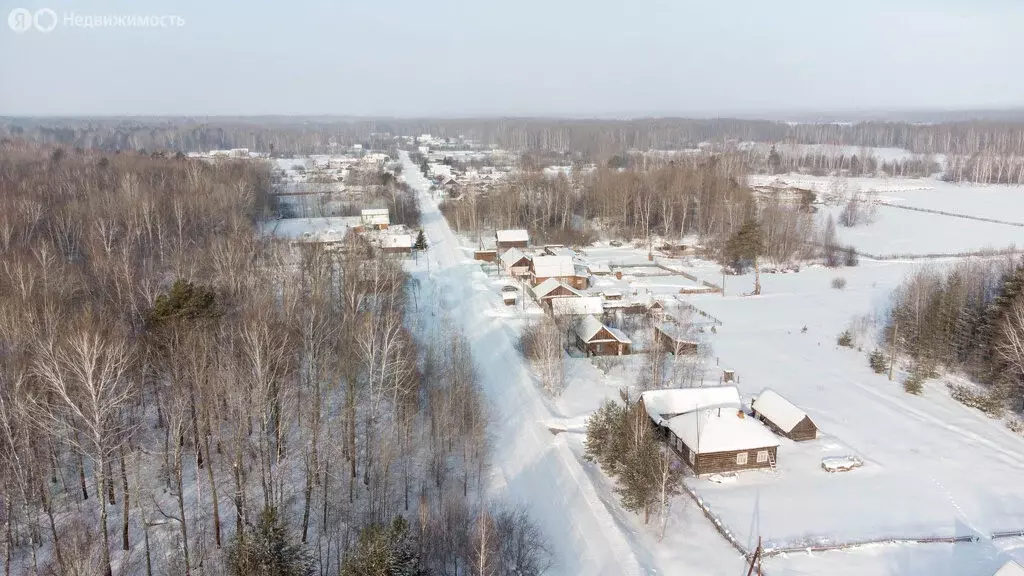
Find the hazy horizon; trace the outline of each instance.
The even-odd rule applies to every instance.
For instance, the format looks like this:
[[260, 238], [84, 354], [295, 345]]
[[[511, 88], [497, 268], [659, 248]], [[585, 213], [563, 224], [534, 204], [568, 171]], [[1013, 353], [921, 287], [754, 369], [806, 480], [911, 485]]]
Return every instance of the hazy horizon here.
[[[623, 8], [605, 0], [549, 3], [527, 0], [508, 7], [444, 0], [427, 3], [399, 0], [380, 5], [302, 0], [278, 7], [257, 1], [242, 8], [186, 0], [176, 3], [99, 0], [62, 4], [0, 0], [7, 26], [0, 26], [0, 116], [161, 116], [165, 117], [328, 116], [376, 118], [456, 118], [511, 117], [621, 119], [655, 117], [762, 117], [815, 116], [1005, 110], [1024, 105], [1024, 79], [1015, 73], [1017, 55], [1024, 52], [1024, 5], [1006, 0], [905, 0], [895, 3], [869, 0], [852, 7], [800, 0], [786, 0], [772, 5], [736, 0], [710, 5], [684, 5], [666, 0], [641, 0]], [[70, 24], [69, 16], [166, 16], [166, 25], [147, 27], [83, 27]], [[60, 22], [51, 32], [12, 30], [12, 10], [22, 7], [33, 13], [48, 7]]]

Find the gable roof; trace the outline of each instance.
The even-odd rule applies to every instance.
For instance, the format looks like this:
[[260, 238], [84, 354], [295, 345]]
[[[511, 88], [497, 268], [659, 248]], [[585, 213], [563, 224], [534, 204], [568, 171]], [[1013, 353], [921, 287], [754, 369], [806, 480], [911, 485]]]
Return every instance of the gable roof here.
[[667, 424], [668, 428], [685, 443], [688, 448], [698, 454], [747, 450], [772, 447], [777, 447], [779, 443], [775, 435], [754, 418], [747, 417], [737, 408], [727, 407], [704, 409], [687, 413], [671, 418]]
[[560, 277], [568, 277], [575, 276], [575, 267], [571, 257], [565, 256], [536, 256], [533, 260], [533, 267], [535, 276], [543, 278]]
[[496, 230], [496, 238], [498, 242], [529, 242], [529, 235], [527, 230], [523, 229], [511, 229], [507, 230]]
[[1002, 566], [993, 576], [1024, 576], [1024, 566], [1022, 566], [1018, 563], [1011, 560]]
[[752, 403], [751, 408], [775, 424], [784, 432], [789, 432], [807, 416], [805, 412], [771, 389], [765, 388]]
[[715, 386], [711, 387], [669, 389], [644, 391], [641, 395], [641, 399], [650, 418], [658, 425], [665, 425], [666, 421], [675, 416], [705, 408], [724, 406], [735, 408], [741, 407], [738, 389], [734, 386]]
[[582, 293], [579, 292], [571, 287], [564, 284], [555, 278], [548, 278], [548, 279], [532, 288], [535, 299], [540, 299], [546, 297], [560, 286], [571, 292], [575, 297], [581, 297]]
[[499, 259], [506, 267], [510, 267], [524, 258], [529, 259], [529, 257], [523, 252], [517, 248], [511, 248], [500, 255]]
[[564, 298], [555, 298], [551, 299], [552, 315], [598, 315], [603, 313], [603, 306], [601, 297], [592, 296], [588, 297]]
[[605, 325], [593, 316], [586, 316], [576, 329], [576, 333], [584, 342], [591, 342], [598, 334], [602, 329], [608, 332], [615, 341], [628, 344], [632, 342], [621, 331], [610, 328]]

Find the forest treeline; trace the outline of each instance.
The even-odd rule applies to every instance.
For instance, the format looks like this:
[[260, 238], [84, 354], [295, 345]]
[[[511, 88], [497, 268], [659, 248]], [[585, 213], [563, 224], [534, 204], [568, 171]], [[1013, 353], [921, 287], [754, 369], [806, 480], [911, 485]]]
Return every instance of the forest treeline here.
[[902, 148], [918, 154], [945, 154], [969, 157], [983, 152], [1009, 156], [1024, 156], [1024, 122], [1013, 120], [972, 120], [926, 123], [868, 121], [853, 123], [792, 123], [770, 120], [658, 118], [623, 120], [582, 120], [530, 118], [482, 119], [355, 119], [314, 117], [297, 120], [293, 118], [222, 118], [203, 120], [183, 118], [118, 118], [2, 119], [0, 133], [7, 137], [20, 136], [53, 145], [99, 149], [200, 151], [244, 146], [259, 152], [300, 153], [329, 152], [331, 141], [340, 146], [352, 143], [373, 143], [396, 134], [470, 138], [478, 144], [520, 151], [537, 149], [579, 152], [591, 158], [604, 158], [629, 149], [673, 149], [694, 147], [703, 142], [751, 141], [756, 142]]
[[[1012, 258], [1002, 259], [974, 259], [961, 262], [947, 268], [922, 268], [909, 275], [892, 295], [891, 308], [883, 333], [886, 347], [894, 346], [900, 357], [911, 359], [911, 379], [933, 376], [938, 368], [962, 371], [986, 388], [986, 394], [978, 396], [965, 389], [954, 390], [961, 399], [995, 414], [1010, 406], [1019, 407], [1024, 395], [1024, 262]], [[880, 355], [873, 363], [884, 362]], [[888, 366], [878, 366], [881, 372]]]
[[409, 298], [409, 278], [400, 264], [356, 240], [340, 251], [294, 246], [259, 236], [255, 224], [268, 210], [269, 168], [257, 162], [219, 162], [46, 148], [16, 140], [0, 147], [0, 360], [0, 490], [5, 574], [133, 575], [174, 574], [541, 574], [552, 562], [544, 535], [516, 503], [482, 503], [481, 488], [488, 466], [487, 409], [476, 378], [469, 342], [443, 322], [423, 327]]

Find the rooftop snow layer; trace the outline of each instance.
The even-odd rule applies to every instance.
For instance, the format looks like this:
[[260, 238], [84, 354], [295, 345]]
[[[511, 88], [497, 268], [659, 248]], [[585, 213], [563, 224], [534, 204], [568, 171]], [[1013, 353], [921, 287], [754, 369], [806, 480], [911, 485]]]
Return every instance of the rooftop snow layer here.
[[384, 248], [411, 248], [413, 244], [412, 236], [408, 234], [393, 234], [381, 236], [381, 246]]
[[778, 446], [779, 442], [773, 434], [757, 420], [746, 416], [738, 408], [726, 407], [705, 409], [687, 413], [671, 418], [667, 424], [669, 429], [697, 454], [724, 452], [772, 447]]
[[548, 279], [532, 288], [535, 298], [540, 299], [547, 296], [556, 289], [561, 286], [568, 290], [577, 297], [581, 297], [582, 293], [579, 292], [571, 287], [561, 283], [560, 281], [555, 278], [548, 278]]
[[496, 231], [496, 238], [498, 242], [529, 242], [529, 235], [527, 230], [521, 229], [512, 229], [510, 230], [500, 230]]
[[751, 404], [752, 409], [769, 419], [783, 431], [788, 433], [807, 416], [807, 414], [777, 393], [766, 387]]
[[592, 316], [587, 316], [579, 325], [575, 332], [579, 337], [586, 342], [591, 342], [596, 335], [603, 329], [612, 335], [612, 339], [605, 339], [600, 341], [617, 341], [623, 343], [631, 343], [630, 339], [620, 331], [606, 326], [596, 318]]
[[552, 314], [557, 316], [562, 315], [598, 315], [603, 313], [603, 309], [602, 298], [595, 296], [590, 297], [560, 298], [554, 298], [551, 300]]
[[527, 258], [526, 254], [517, 248], [510, 248], [499, 256], [500, 261], [507, 266], [514, 264], [524, 258]]
[[646, 391], [641, 394], [641, 399], [649, 416], [656, 424], [665, 425], [666, 421], [675, 416], [705, 408], [724, 406], [737, 409], [741, 406], [738, 389], [734, 386], [717, 386], [711, 387], [652, 390]]
[[572, 258], [567, 256], [536, 256], [533, 260], [534, 275], [539, 278], [568, 277], [576, 275], [575, 268]]

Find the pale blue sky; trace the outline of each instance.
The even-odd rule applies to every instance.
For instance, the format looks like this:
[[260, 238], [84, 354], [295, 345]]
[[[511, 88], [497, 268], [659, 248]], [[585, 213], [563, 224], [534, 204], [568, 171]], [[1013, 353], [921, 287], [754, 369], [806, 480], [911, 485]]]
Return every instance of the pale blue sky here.
[[[693, 2], [686, 0], [500, 0], [294, 0], [290, 1], [144, 0], [0, 0], [0, 115], [57, 114], [164, 115], [322, 114], [399, 116], [538, 115], [708, 115], [778, 110], [840, 110], [1008, 107], [1024, 105], [1024, 76], [1020, 73], [1024, 44], [1024, 1], [1018, 0], [724, 0]], [[15, 7], [52, 9], [58, 13], [179, 15], [186, 21], [182, 28], [77, 29], [60, 26], [48, 34], [32, 30], [16, 35], [5, 23]]]

